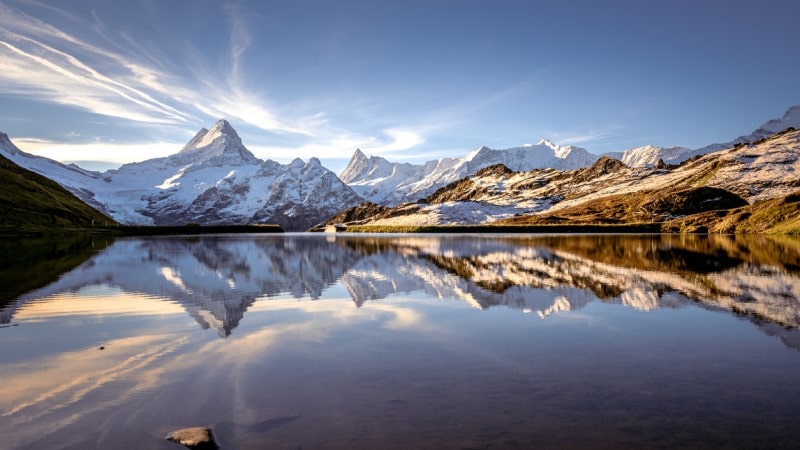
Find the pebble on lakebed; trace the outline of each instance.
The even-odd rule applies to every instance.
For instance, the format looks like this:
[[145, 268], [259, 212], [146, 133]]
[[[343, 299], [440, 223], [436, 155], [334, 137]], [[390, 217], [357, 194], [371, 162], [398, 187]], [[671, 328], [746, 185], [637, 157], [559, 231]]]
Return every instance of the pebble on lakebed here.
[[167, 435], [166, 439], [185, 446], [191, 449], [204, 450], [215, 450], [220, 448], [214, 439], [212, 431], [208, 428], [204, 427], [193, 427], [191, 428], [186, 428], [174, 431]]

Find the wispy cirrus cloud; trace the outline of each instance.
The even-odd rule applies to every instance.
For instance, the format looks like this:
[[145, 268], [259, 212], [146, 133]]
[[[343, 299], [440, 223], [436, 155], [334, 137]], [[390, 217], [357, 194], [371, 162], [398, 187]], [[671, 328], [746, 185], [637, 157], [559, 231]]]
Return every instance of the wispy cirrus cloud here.
[[598, 142], [615, 136], [615, 133], [611, 131], [604, 131], [602, 132], [591, 132], [580, 134], [573, 134], [557, 135], [558, 143], [565, 145], [574, 145], [581, 144]]
[[267, 106], [261, 97], [247, 87], [241, 74], [242, 58], [252, 41], [242, 14], [233, 3], [226, 7], [230, 20], [230, 67], [227, 73], [196, 70], [202, 77], [189, 79], [159, 67], [153, 56], [130, 36], [121, 32], [121, 39], [113, 40], [97, 17], [91, 27], [105, 44], [114, 43], [105, 47], [87, 41], [4, 4], [0, 3], [0, 93], [24, 96], [43, 102], [55, 103], [81, 109], [92, 113], [139, 122], [158, 124], [180, 124], [201, 122], [222, 117], [238, 119], [266, 131], [311, 135], [315, 132], [306, 126], [308, 121], [279, 119], [273, 109]]
[[[124, 62], [122, 57], [90, 44], [39, 20], [1, 4], [0, 5], [0, 93], [30, 96], [37, 100], [71, 106], [99, 114], [147, 123], [179, 123], [189, 121], [191, 116], [155, 98], [148, 90], [169, 91], [167, 87], [158, 85], [155, 73], [132, 62]], [[103, 65], [114, 68], [103, 70], [96, 67]]]
[[240, 78], [241, 61], [244, 54], [251, 44], [251, 36], [245, 22], [243, 14], [241, 12], [237, 3], [230, 2], [225, 4], [225, 9], [228, 14], [231, 27], [230, 40], [230, 57], [231, 61], [230, 80], [231, 83], [237, 83]]
[[[347, 159], [355, 148], [383, 156], [406, 151], [426, 142], [425, 135], [431, 131], [430, 120], [424, 126], [394, 125], [391, 119], [376, 113], [367, 121], [357, 121], [356, 129], [341, 126], [341, 115], [370, 109], [371, 104], [350, 108], [340, 97], [323, 99], [300, 96], [293, 104], [278, 104], [264, 92], [270, 88], [248, 71], [249, 53], [258, 42], [253, 37], [251, 12], [233, 2], [225, 3], [220, 10], [226, 19], [216, 31], [228, 36], [227, 41], [216, 40], [219, 52], [210, 52], [185, 34], [169, 41], [171, 48], [162, 48], [154, 43], [176, 31], [162, 28], [155, 22], [148, 31], [159, 38], [145, 38], [140, 30], [117, 26], [109, 17], [102, 17], [96, 12], [83, 16], [45, 5], [54, 15], [50, 22], [6, 5], [0, 0], [0, 94], [27, 98], [36, 102], [60, 105], [115, 119], [114, 124], [159, 126], [159, 134], [148, 139], [144, 134], [127, 150], [110, 135], [60, 141], [60, 136], [32, 136], [17, 142], [27, 151], [60, 160], [101, 160], [113, 162], [127, 162], [172, 153], [175, 142], [164, 142], [164, 137], [174, 135], [174, 125], [191, 134], [200, 126], [224, 118], [268, 133], [246, 141], [259, 156], [282, 160], [315, 156], [332, 159]], [[137, 126], [136, 131], [149, 129]]]

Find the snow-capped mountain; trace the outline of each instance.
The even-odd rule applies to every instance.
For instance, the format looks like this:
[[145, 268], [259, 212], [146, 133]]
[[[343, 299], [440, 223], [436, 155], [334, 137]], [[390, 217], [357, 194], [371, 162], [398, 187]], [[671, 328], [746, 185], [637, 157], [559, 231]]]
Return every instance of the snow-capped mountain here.
[[660, 160], [667, 164], [675, 164], [685, 159], [684, 155], [688, 154], [691, 150], [684, 147], [673, 147], [667, 148], [649, 145], [641, 147], [634, 148], [621, 152], [609, 152], [602, 155], [612, 157], [621, 161], [629, 167], [651, 167], [656, 166]]
[[598, 159], [599, 155], [592, 154], [580, 147], [557, 145], [545, 139], [537, 144], [498, 150], [483, 146], [460, 158], [444, 158], [417, 165], [405, 163], [392, 163], [378, 156], [367, 157], [361, 150], [356, 150], [347, 168], [340, 174], [340, 178], [364, 198], [375, 203], [390, 205], [417, 200], [452, 182], [470, 175], [483, 168], [497, 164], [502, 164], [515, 171], [527, 171], [535, 169], [548, 168], [567, 170], [590, 166]]
[[367, 225], [398, 226], [484, 224], [523, 215], [534, 217], [546, 215], [552, 223], [590, 223], [659, 222], [711, 210], [730, 209], [758, 202], [782, 198], [797, 192], [798, 186], [795, 174], [800, 172], [800, 131], [789, 131], [774, 135], [758, 143], [748, 144], [709, 154], [676, 168], [630, 167], [615, 159], [602, 157], [590, 167], [568, 171], [545, 169], [519, 172], [500, 165], [488, 167], [449, 185], [415, 203], [403, 204], [358, 221]]
[[314, 158], [307, 162], [297, 159], [286, 165], [270, 160], [263, 161], [253, 155], [243, 144], [239, 136], [227, 121], [221, 119], [209, 130], [201, 129], [177, 154], [124, 165], [118, 169], [101, 173], [88, 171], [22, 152], [7, 139], [0, 141], [0, 149], [19, 165], [51, 178], [91, 205], [122, 223], [153, 225], [177, 225], [193, 222], [212, 224], [276, 223], [288, 230], [305, 230], [341, 210], [359, 203], [363, 200]]
[[800, 105], [796, 105], [789, 108], [781, 118], [773, 119], [767, 121], [750, 134], [741, 136], [729, 142], [712, 144], [692, 151], [686, 154], [680, 161], [696, 156], [731, 148], [738, 145], [752, 143], [759, 141], [775, 134], [789, 128], [800, 129]]
[[47, 158], [25, 153], [14, 144], [5, 133], [0, 132], [0, 153], [19, 166], [37, 173], [55, 181], [84, 202], [107, 215], [111, 216], [105, 206], [94, 199], [90, 188], [97, 186], [103, 186], [109, 179], [100, 173], [83, 169], [74, 164], [67, 165]]
[[623, 152], [609, 152], [602, 155], [593, 154], [579, 147], [557, 145], [545, 139], [534, 145], [528, 145], [501, 150], [495, 150], [484, 146], [460, 158], [442, 158], [421, 164], [397, 163], [378, 156], [367, 157], [361, 150], [357, 149], [346, 169], [340, 174], [340, 178], [364, 198], [375, 203], [392, 206], [421, 199], [451, 182], [470, 176], [482, 168], [501, 163], [513, 171], [526, 171], [549, 168], [561, 170], [568, 170], [589, 167], [602, 156], [612, 157], [631, 167], [655, 167], [660, 160], [667, 164], [677, 164], [692, 157], [731, 148], [738, 144], [755, 142], [791, 127], [800, 128], [800, 104], [789, 109], [782, 118], [770, 120], [751, 133], [724, 144], [714, 144], [694, 150], [683, 147], [658, 147], [650, 145], [629, 149]]
[[667, 148], [648, 145], [647, 146], [630, 149], [623, 152], [609, 152], [602, 154], [621, 161], [630, 167], [651, 167], [656, 165], [660, 160], [667, 164], [678, 164], [692, 157], [706, 154], [731, 148], [738, 145], [752, 143], [764, 139], [788, 128], [800, 129], [800, 104], [788, 109], [781, 118], [767, 121], [750, 134], [741, 136], [729, 142], [712, 144], [693, 150], [682, 147], [671, 147]]

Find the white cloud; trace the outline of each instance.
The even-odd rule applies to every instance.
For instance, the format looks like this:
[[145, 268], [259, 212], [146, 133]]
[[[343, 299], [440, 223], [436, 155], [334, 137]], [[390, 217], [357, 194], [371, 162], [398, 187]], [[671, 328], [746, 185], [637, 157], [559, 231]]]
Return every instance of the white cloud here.
[[426, 142], [422, 135], [417, 132], [405, 129], [390, 128], [383, 132], [390, 137], [391, 141], [383, 145], [373, 146], [366, 146], [361, 150], [369, 150], [377, 154], [385, 154], [394, 152], [407, 150]]
[[416, 130], [391, 128], [382, 131], [381, 137], [359, 135], [333, 130], [322, 130], [309, 142], [296, 146], [247, 145], [258, 157], [280, 160], [288, 160], [296, 158], [307, 159], [311, 157], [318, 157], [328, 159], [349, 159], [357, 148], [371, 155], [389, 156], [393, 153], [406, 151], [425, 142], [424, 137]]
[[615, 135], [614, 133], [610, 132], [590, 132], [585, 134], [573, 135], [567, 135], [566, 137], [558, 138], [558, 143], [564, 145], [575, 145], [585, 143], [590, 143], [606, 139]]
[[[78, 107], [95, 113], [143, 122], [158, 123], [178, 123], [188, 121], [188, 116], [177, 109], [158, 100], [141, 88], [154, 87], [157, 77], [154, 73], [107, 51], [91, 45], [49, 25], [0, 4], [0, 81], [0, 92], [33, 96], [40, 100]], [[116, 63], [115, 72], [108, 70], [104, 74], [83, 59], [94, 60], [94, 64], [111, 61]], [[80, 50], [84, 57], [76, 56]]]
[[102, 161], [121, 164], [132, 162], [131, 155], [135, 155], [135, 161], [141, 161], [152, 158], [167, 156], [177, 152], [184, 144], [173, 142], [154, 142], [135, 144], [125, 144], [101, 142], [76, 144], [62, 143], [36, 138], [16, 138], [13, 142], [25, 152], [60, 161]]
[[[240, 80], [239, 71], [242, 56], [251, 42], [242, 16], [233, 8], [229, 8], [232, 26], [231, 35], [231, 72], [221, 77], [217, 74], [209, 74], [200, 79], [182, 80], [174, 74], [163, 72], [146, 63], [84, 41], [53, 26], [8, 7], [0, 3], [0, 93], [24, 95], [43, 101], [76, 107], [93, 113], [146, 123], [177, 124], [200, 121], [192, 112], [204, 114], [214, 119], [223, 117], [237, 119], [267, 131], [312, 135], [312, 130], [290, 125], [290, 121], [279, 119], [260, 97], [246, 88]], [[110, 39], [101, 33], [103, 40]]]
[[[187, 131], [188, 126], [223, 118], [281, 135], [280, 145], [257, 145], [257, 139], [245, 139], [258, 156], [281, 160], [297, 157], [348, 158], [356, 148], [378, 155], [386, 156], [411, 149], [425, 142], [426, 128], [388, 127], [376, 132], [344, 130], [336, 127], [330, 115], [310, 106], [307, 98], [299, 105], [275, 105], [254, 89], [243, 74], [244, 56], [252, 42], [245, 15], [236, 5], [226, 5], [230, 28], [228, 63], [220, 72], [199, 50], [186, 45], [177, 62], [160, 61], [126, 31], [118, 31], [104, 25], [95, 14], [89, 22], [71, 14], [70, 23], [86, 22], [79, 37], [0, 3], [0, 94], [21, 95], [38, 101], [64, 105], [93, 113], [141, 123], [182, 126]], [[93, 160], [125, 162], [174, 153], [182, 144], [157, 142], [148, 144], [122, 145], [114, 143], [66, 144], [30, 139], [15, 139], [30, 152], [60, 160]], [[189, 72], [181, 74], [167, 69], [178, 65]]]
[[243, 16], [238, 9], [238, 4], [232, 3], [226, 3], [225, 8], [228, 13], [231, 25], [231, 34], [230, 38], [231, 54], [231, 70], [230, 77], [232, 83], [237, 83], [240, 78], [241, 59], [247, 49], [251, 43], [251, 37]]

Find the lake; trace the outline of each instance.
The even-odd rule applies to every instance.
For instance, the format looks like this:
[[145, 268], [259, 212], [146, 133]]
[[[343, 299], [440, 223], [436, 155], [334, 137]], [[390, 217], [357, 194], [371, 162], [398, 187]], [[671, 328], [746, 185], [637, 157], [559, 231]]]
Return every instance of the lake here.
[[798, 447], [800, 435], [800, 240], [786, 237], [671, 235], [562, 235], [558, 236], [285, 234], [119, 239], [16, 240], [0, 242], [0, 431], [3, 449], [181, 448], [163, 438], [172, 430], [193, 426], [211, 426], [223, 449], [408, 448], [639, 448]]

